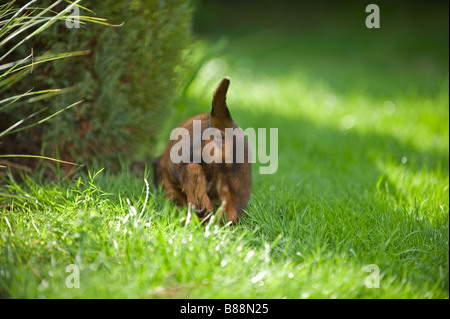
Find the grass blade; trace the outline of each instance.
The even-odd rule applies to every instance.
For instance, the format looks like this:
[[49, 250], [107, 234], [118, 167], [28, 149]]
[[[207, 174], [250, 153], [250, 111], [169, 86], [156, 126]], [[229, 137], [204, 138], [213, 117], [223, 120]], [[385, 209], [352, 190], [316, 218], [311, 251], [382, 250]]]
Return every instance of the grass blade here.
[[83, 165], [71, 162], [61, 160], [45, 156], [36, 155], [32, 155], [12, 154], [7, 154], [5, 155], [0, 155], [0, 158], [35, 158], [39, 159], [48, 160], [64, 164], [67, 164], [75, 166], [83, 166]]
[[[56, 112], [37, 122], [21, 128], [15, 130], [11, 130], [11, 127], [0, 133], [0, 137], [7, 135], [8, 135], [22, 131], [43, 123], [49, 120], [55, 116], [83, 102], [83, 100], [74, 103]], [[33, 117], [39, 113], [43, 111], [44, 110], [41, 110], [31, 115], [27, 118], [24, 120], [19, 121], [18, 123], [14, 124], [14, 128], [15, 127], [21, 124], [27, 119]]]

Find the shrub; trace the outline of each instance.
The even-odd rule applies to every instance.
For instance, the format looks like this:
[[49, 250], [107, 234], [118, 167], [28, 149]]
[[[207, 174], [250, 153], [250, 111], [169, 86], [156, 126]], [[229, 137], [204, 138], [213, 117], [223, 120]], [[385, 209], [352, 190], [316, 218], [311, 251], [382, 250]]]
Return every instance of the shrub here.
[[[43, 125], [14, 135], [10, 141], [0, 144], [0, 153], [10, 152], [33, 153], [38, 152], [66, 160], [91, 164], [96, 163], [109, 167], [115, 167], [124, 159], [134, 159], [151, 156], [157, 130], [170, 108], [180, 82], [180, 73], [186, 66], [183, 56], [191, 40], [191, 25], [192, 7], [190, 3], [183, 0], [159, 1], [154, 0], [112, 1], [103, 2], [88, 0], [79, 4], [93, 10], [96, 16], [107, 17], [109, 23], [120, 25], [116, 27], [80, 24], [80, 28], [68, 28], [64, 20], [59, 22], [16, 51], [11, 60], [18, 60], [29, 54], [32, 48], [35, 56], [48, 52], [65, 52], [77, 50], [89, 50], [90, 55], [55, 61], [39, 67], [8, 92], [11, 96], [37, 86], [42, 89], [68, 87], [73, 88], [70, 92], [36, 103], [30, 108], [11, 109], [2, 120], [2, 125], [13, 123], [48, 105], [50, 113], [79, 99], [84, 99], [83, 103], [66, 111]], [[51, 1], [39, 1], [40, 6], [46, 6]], [[62, 2], [59, 6], [64, 7], [68, 4]]]

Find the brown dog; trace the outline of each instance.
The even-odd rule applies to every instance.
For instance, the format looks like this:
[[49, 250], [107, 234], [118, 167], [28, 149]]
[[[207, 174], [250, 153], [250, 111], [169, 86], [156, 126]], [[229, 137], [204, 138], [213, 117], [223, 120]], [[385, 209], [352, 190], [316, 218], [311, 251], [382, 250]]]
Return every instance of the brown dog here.
[[[179, 162], [173, 160], [171, 151], [175, 144], [182, 140], [182, 136], [178, 136], [178, 140], [170, 140], [163, 154], [153, 163], [154, 171], [154, 182], [156, 186], [161, 182], [167, 198], [174, 200], [180, 206], [190, 204], [201, 220], [221, 204], [227, 220], [236, 223], [249, 199], [251, 180], [251, 166], [248, 157], [250, 150], [247, 140], [238, 126], [232, 119], [226, 104], [226, 95], [230, 82], [229, 78], [224, 78], [217, 87], [213, 95], [211, 112], [197, 115], [188, 119], [177, 127], [189, 133], [188, 144], [187, 148], [189, 153], [188, 160]], [[202, 134], [209, 128], [215, 128], [219, 135], [194, 142], [196, 124]], [[206, 146], [209, 154], [216, 156], [213, 162], [205, 161], [203, 155], [199, 161], [200, 154], [204, 154]], [[244, 160], [237, 160], [238, 146], [243, 147]], [[233, 130], [234, 134], [231, 141], [225, 133]], [[237, 140], [244, 141], [240, 145]]]

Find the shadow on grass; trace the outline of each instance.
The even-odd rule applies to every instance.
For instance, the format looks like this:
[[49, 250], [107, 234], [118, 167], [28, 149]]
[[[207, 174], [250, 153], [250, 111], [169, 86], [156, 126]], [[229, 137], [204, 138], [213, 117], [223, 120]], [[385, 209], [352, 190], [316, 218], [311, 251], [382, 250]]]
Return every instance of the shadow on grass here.
[[[278, 127], [278, 171], [272, 175], [259, 175], [258, 166], [268, 164], [253, 164], [253, 192], [259, 192], [261, 187], [269, 188], [282, 184], [288, 189], [299, 187], [304, 190], [308, 190], [303, 196], [315, 196], [322, 199], [339, 197], [346, 198], [351, 194], [356, 194], [364, 192], [374, 192], [380, 187], [392, 195], [401, 196], [402, 192], [396, 185], [399, 181], [393, 182], [389, 172], [382, 168], [385, 164], [399, 168], [407, 175], [431, 174], [438, 178], [445, 178], [449, 173], [449, 154], [444, 152], [435, 150], [419, 149], [412, 145], [406, 144], [388, 135], [380, 135], [376, 133], [359, 133], [353, 130], [348, 131], [317, 125], [308, 121], [261, 113], [257, 115], [239, 109], [239, 116], [244, 120], [235, 117], [236, 121], [245, 127]], [[435, 192], [446, 190], [429, 190], [431, 196]], [[412, 198], [405, 198], [400, 202], [407, 202]], [[306, 182], [310, 185], [301, 185]]]

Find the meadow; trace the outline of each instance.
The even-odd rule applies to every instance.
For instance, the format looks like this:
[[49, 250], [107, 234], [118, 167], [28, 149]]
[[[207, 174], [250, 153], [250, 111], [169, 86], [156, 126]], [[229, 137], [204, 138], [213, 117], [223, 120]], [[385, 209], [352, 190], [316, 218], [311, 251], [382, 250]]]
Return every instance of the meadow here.
[[278, 171], [273, 175], [258, 174], [259, 162], [253, 166], [251, 199], [238, 225], [220, 227], [213, 222], [201, 224], [194, 215], [166, 200], [161, 190], [150, 185], [152, 172], [149, 168], [137, 173], [124, 167], [120, 173], [98, 168], [72, 179], [44, 183], [39, 175], [23, 177], [25, 182], [15, 181], [13, 177], [1, 187], [0, 256], [0, 297], [6, 298], [449, 298], [449, 93], [448, 70], [448, 3], [446, 11], [434, 7], [429, 16], [413, 10], [403, 24], [386, 17], [379, 31], [364, 28], [363, 20], [339, 18], [330, 14], [326, 24], [304, 20], [304, 27], [262, 25], [249, 21], [224, 25], [217, 19], [209, 31], [199, 27], [204, 42], [198, 43], [197, 54], [205, 59], [192, 81], [177, 101], [177, 109], [163, 126], [158, 151], [162, 150], [174, 125], [190, 115], [209, 111], [213, 89], [223, 76], [231, 77], [228, 106], [235, 121], [243, 128], [278, 128]]

